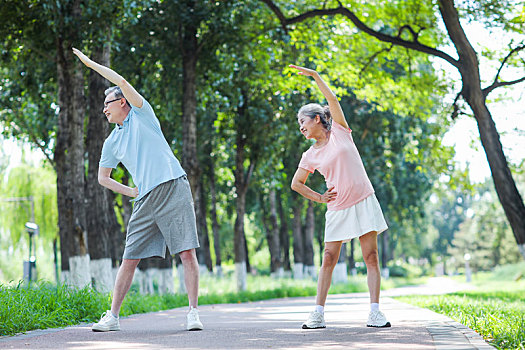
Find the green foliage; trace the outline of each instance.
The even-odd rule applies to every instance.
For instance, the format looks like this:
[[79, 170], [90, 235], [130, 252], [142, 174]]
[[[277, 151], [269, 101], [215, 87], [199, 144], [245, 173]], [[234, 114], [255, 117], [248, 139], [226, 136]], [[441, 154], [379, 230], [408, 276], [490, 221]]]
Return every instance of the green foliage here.
[[469, 253], [471, 257], [470, 264], [474, 271], [483, 270], [487, 271], [496, 266], [506, 264], [513, 263], [523, 260], [514, 241], [512, 231], [506, 219], [504, 212], [499, 203], [491, 181], [488, 181], [479, 186], [479, 192], [474, 196], [472, 205], [464, 222], [459, 226], [459, 230], [455, 234], [449, 252], [455, 259], [457, 268], [461, 268], [464, 263], [464, 254]]
[[[4, 199], [28, 198], [32, 197], [34, 208], [34, 221], [39, 227], [39, 235], [49, 242], [56, 238], [58, 233], [57, 229], [58, 215], [56, 200], [56, 176], [52, 168], [46, 164], [42, 167], [36, 167], [23, 162], [22, 164], [10, 170], [7, 177], [2, 181], [0, 181], [0, 190]], [[32, 215], [32, 206], [31, 201], [27, 200], [22, 201], [0, 202], [0, 219], [3, 228], [9, 231], [13, 243], [17, 242], [26, 235], [25, 230], [25, 223], [33, 220]]]

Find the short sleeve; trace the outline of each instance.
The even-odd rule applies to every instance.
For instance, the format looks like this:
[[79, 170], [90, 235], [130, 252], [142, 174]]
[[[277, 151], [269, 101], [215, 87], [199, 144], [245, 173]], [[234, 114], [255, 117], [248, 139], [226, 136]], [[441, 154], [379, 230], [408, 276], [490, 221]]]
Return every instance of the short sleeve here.
[[308, 151], [303, 153], [300, 161], [298, 167], [306, 170], [311, 173], [314, 173], [315, 169], [310, 163], [309, 160], [309, 156]]
[[101, 156], [99, 163], [99, 167], [110, 168], [114, 168], [118, 165], [119, 161], [115, 156], [112, 151], [112, 148], [107, 138], [103, 146]]
[[351, 133], [352, 131], [349, 127], [348, 129], [344, 127], [338, 123], [334, 121], [332, 123], [332, 130], [336, 131], [337, 132], [342, 132]]
[[152, 107], [147, 100], [143, 98], [143, 104], [141, 108], [135, 107], [137, 106], [132, 106], [132, 108], [137, 116], [139, 118], [143, 121], [147, 122], [151, 122], [155, 127], [159, 127], [160, 129], [160, 123], [157, 118], [154, 112]]

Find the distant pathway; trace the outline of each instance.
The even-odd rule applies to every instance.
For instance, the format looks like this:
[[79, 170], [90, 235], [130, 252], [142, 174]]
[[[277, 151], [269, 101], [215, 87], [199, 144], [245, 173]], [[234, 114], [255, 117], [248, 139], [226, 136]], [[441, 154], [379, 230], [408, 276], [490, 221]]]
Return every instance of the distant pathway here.
[[439, 288], [449, 291], [460, 286], [451, 284], [449, 279], [431, 279], [426, 286], [400, 288], [383, 292], [381, 307], [392, 324], [392, 328], [378, 329], [365, 327], [368, 311], [368, 296], [364, 293], [329, 295], [325, 314], [327, 329], [311, 330], [301, 330], [301, 325], [312, 308], [314, 297], [280, 299], [239, 304], [205, 305], [199, 307], [205, 330], [198, 332], [184, 331], [186, 308], [179, 308], [167, 311], [136, 315], [121, 319], [121, 332], [99, 333], [92, 332], [89, 325], [74, 326], [56, 330], [32, 331], [25, 335], [0, 338], [0, 348], [15, 349], [165, 349], [173, 348], [182, 349], [411, 349], [492, 349], [476, 333], [445, 316], [396, 301], [388, 296], [403, 294], [427, 294], [425, 290], [435, 290]]

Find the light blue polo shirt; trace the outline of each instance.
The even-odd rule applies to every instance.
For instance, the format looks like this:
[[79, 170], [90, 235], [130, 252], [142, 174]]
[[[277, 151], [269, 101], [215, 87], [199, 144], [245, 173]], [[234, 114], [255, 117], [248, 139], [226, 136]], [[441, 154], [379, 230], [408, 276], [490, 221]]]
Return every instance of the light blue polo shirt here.
[[115, 168], [121, 162], [130, 173], [134, 182], [138, 188], [139, 194], [136, 200], [140, 199], [160, 184], [180, 177], [186, 174], [168, 144], [162, 132], [160, 124], [150, 104], [144, 98], [142, 108], [133, 106], [121, 126], [117, 124], [115, 128], [106, 139], [103, 146], [99, 166], [107, 168]]

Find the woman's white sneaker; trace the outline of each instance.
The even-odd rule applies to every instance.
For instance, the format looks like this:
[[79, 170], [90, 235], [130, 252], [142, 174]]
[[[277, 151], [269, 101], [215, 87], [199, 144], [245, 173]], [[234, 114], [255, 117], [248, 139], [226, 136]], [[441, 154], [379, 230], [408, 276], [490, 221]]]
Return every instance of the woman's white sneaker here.
[[187, 330], [192, 331], [198, 330], [202, 330], [203, 326], [199, 318], [198, 309], [192, 307], [187, 315]]
[[104, 313], [103, 313], [99, 322], [92, 325], [92, 331], [100, 332], [115, 331], [119, 331], [120, 329], [119, 319], [113, 316], [110, 310], [109, 310]]
[[325, 324], [324, 315], [321, 313], [317, 311], [312, 311], [309, 315], [308, 319], [307, 320], [302, 326], [303, 329], [309, 329], [326, 328]]
[[375, 327], [380, 328], [387, 327], [391, 327], [391, 326], [390, 322], [388, 322], [385, 316], [381, 311], [377, 310], [378, 311], [370, 311], [369, 318], [368, 317], [367, 327]]

